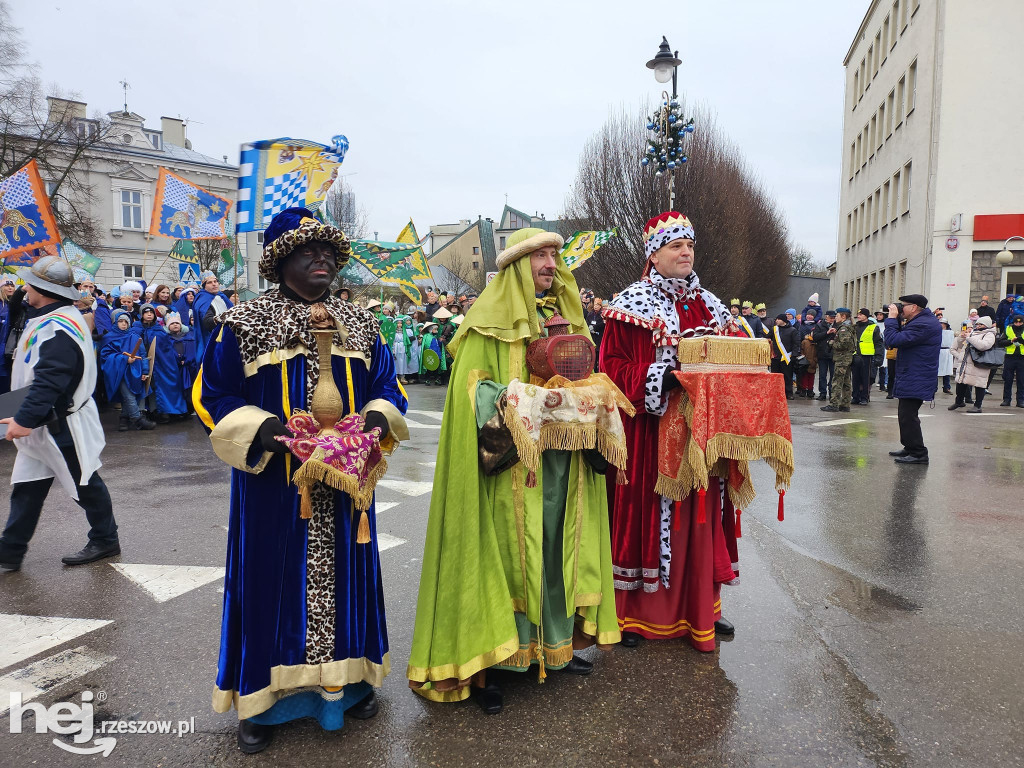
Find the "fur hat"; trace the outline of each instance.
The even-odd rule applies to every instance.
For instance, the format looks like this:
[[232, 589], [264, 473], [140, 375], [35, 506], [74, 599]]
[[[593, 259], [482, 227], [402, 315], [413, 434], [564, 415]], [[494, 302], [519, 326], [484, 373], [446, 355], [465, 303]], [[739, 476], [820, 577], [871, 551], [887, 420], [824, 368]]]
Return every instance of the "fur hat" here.
[[265, 247], [259, 263], [259, 274], [269, 282], [279, 283], [278, 264], [298, 246], [313, 241], [321, 241], [333, 245], [337, 252], [336, 264], [339, 271], [347, 264], [351, 254], [350, 240], [341, 229], [319, 222], [307, 208], [293, 207], [280, 212], [273, 219], [264, 234]]
[[123, 294], [127, 292], [132, 292], [137, 291], [141, 293], [144, 291], [142, 284], [136, 281], [127, 281], [120, 287], [120, 293]]
[[528, 255], [541, 248], [549, 246], [553, 246], [560, 249], [564, 243], [562, 236], [556, 233], [546, 231], [539, 228], [528, 227], [519, 230], [508, 238], [506, 249], [497, 256], [496, 265], [500, 270], [522, 257]]

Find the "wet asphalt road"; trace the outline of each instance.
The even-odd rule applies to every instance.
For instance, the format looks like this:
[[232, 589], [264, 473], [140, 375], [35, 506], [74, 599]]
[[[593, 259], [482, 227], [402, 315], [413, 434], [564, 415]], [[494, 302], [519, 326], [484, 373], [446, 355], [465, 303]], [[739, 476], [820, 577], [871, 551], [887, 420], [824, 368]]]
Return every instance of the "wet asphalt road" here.
[[[151, 433], [109, 433], [102, 472], [113, 494], [123, 550], [121, 557], [84, 567], [64, 568], [58, 558], [85, 544], [85, 517], [59, 489], [53, 490], [21, 572], [0, 574], [0, 707], [6, 707], [9, 690], [37, 689], [39, 703], [80, 702], [83, 690], [95, 693], [98, 719], [195, 721], [195, 734], [121, 734], [110, 757], [69, 755], [50, 742], [54, 736], [31, 732], [11, 734], [9, 716], [0, 714], [0, 767], [28, 765], [190, 766], [466, 765], [859, 766], [1020, 766], [1024, 747], [1024, 614], [1019, 607], [1024, 581], [1022, 482], [1024, 478], [1024, 411], [986, 403], [984, 415], [946, 412], [949, 397], [923, 414], [931, 466], [896, 466], [886, 452], [898, 447], [895, 401], [880, 400], [849, 414], [823, 414], [815, 401], [792, 402], [797, 472], [786, 502], [786, 521], [779, 524], [768, 469], [759, 464], [754, 478], [761, 496], [744, 515], [740, 586], [723, 589], [724, 612], [737, 626], [737, 635], [712, 654], [699, 654], [680, 641], [647, 642], [635, 650], [586, 651], [597, 667], [588, 679], [553, 674], [543, 686], [525, 676], [507, 689], [504, 713], [485, 717], [472, 702], [446, 706], [425, 702], [407, 690], [404, 674], [411, 638], [420, 561], [444, 391], [411, 386], [413, 439], [393, 456], [388, 479], [405, 481], [379, 491], [378, 502], [392, 502], [377, 523], [390, 548], [382, 553], [393, 669], [380, 693], [380, 714], [369, 722], [349, 721], [341, 732], [325, 733], [311, 720], [279, 727], [270, 750], [248, 758], [235, 749], [236, 717], [211, 710], [222, 598], [217, 568], [223, 567], [229, 471], [214, 456], [198, 423], [161, 427]], [[0, 445], [0, 471], [8, 477], [15, 450]], [[18, 617], [101, 620], [95, 625]], [[860, 420], [838, 424], [835, 415]]]

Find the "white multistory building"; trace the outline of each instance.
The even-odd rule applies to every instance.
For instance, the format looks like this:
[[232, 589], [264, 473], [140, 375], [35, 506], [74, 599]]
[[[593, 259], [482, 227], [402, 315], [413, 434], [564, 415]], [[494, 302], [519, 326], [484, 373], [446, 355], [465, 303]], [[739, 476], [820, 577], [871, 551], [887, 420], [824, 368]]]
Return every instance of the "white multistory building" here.
[[956, 321], [987, 294], [993, 307], [1008, 289], [1024, 294], [1024, 242], [1018, 240], [1013, 263], [1003, 266], [994, 259], [1008, 237], [1024, 234], [1024, 144], [1020, 128], [1024, 73], [1015, 41], [1024, 39], [1024, 2], [1017, 0], [873, 0], [845, 57], [846, 83], [837, 260], [832, 277], [833, 304], [875, 309], [904, 293], [924, 293], [931, 307], [946, 307], [949, 319]]

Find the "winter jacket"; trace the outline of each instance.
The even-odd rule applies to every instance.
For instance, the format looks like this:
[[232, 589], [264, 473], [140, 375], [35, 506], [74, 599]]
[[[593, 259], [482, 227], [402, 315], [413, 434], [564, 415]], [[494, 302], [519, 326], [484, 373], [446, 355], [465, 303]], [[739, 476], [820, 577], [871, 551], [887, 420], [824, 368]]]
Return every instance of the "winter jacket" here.
[[996, 311], [995, 325], [999, 331], [1004, 329], [1013, 313], [1013, 306], [1014, 300], [1010, 298], [1004, 298], [998, 303]]
[[813, 305], [808, 304], [799, 315], [801, 319], [808, 314], [812, 314], [816, 323], [821, 321], [823, 313], [822, 307], [819, 305]]
[[954, 360], [955, 381], [959, 384], [965, 384], [977, 387], [987, 387], [990, 373], [990, 369], [977, 366], [974, 361], [969, 351], [969, 346], [981, 351], [989, 350], [995, 345], [996, 337], [996, 328], [976, 326], [967, 337], [957, 336], [950, 350]]
[[893, 391], [894, 398], [933, 400], [938, 386], [938, 362], [941, 345], [942, 329], [940, 322], [928, 308], [924, 308], [920, 313], [901, 327], [897, 318], [886, 318], [884, 340], [886, 347], [898, 350], [898, 373]]
[[[788, 326], [778, 327], [778, 334], [779, 338], [789, 354], [791, 363], [795, 362], [795, 358], [800, 354], [800, 339], [795, 327]], [[769, 340], [771, 344], [773, 358], [782, 358], [781, 353], [778, 348], [775, 333], [775, 327], [770, 328]]]
[[821, 360], [830, 360], [833, 358], [832, 343], [836, 334], [829, 334], [828, 331], [836, 326], [823, 320], [816, 324], [812, 334], [812, 338], [817, 349], [817, 357]]

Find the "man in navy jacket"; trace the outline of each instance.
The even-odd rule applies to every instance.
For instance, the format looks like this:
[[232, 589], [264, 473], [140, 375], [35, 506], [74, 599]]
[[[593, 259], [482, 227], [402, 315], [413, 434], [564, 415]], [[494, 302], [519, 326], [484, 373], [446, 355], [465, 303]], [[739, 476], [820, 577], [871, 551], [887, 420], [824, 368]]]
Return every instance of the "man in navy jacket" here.
[[918, 412], [923, 402], [933, 400], [938, 384], [938, 366], [942, 329], [940, 322], [927, 307], [927, 298], [917, 293], [898, 297], [903, 304], [902, 313], [904, 322], [901, 329], [899, 322], [900, 307], [890, 303], [885, 324], [884, 342], [886, 347], [898, 349], [899, 375], [894, 386], [893, 395], [899, 399], [898, 414], [902, 450], [889, 452], [899, 464], [928, 464], [928, 450], [924, 444]]

